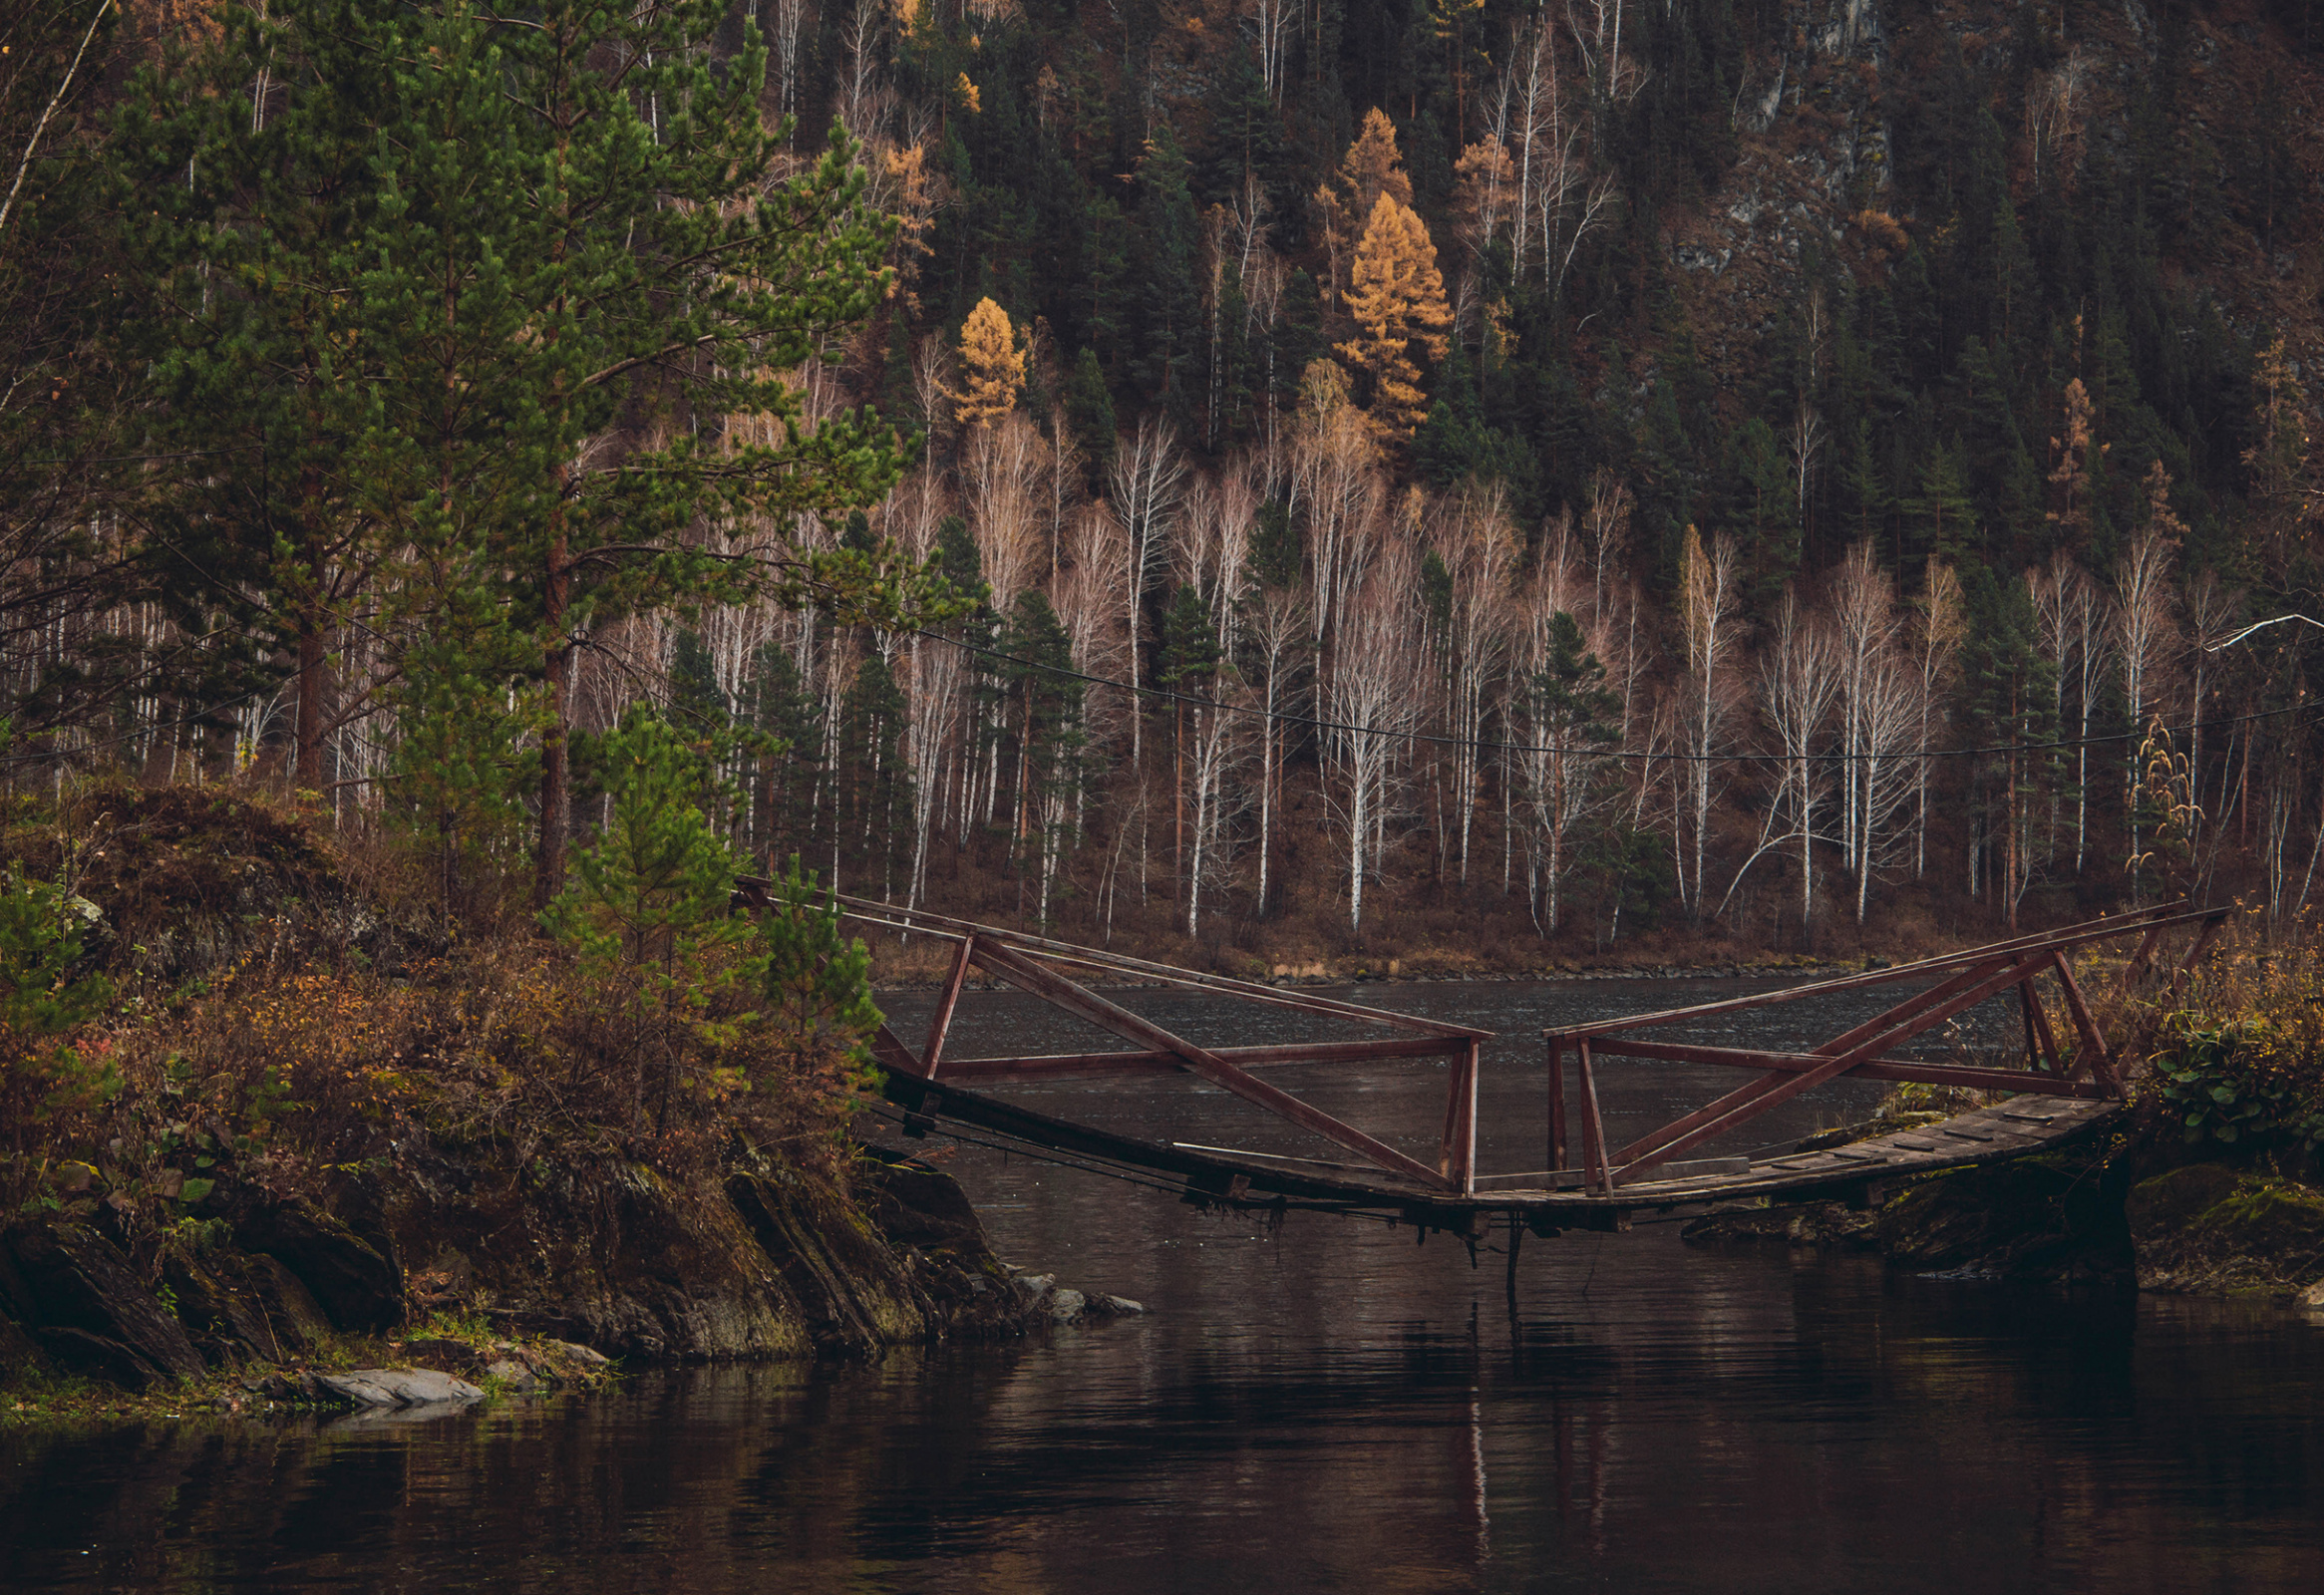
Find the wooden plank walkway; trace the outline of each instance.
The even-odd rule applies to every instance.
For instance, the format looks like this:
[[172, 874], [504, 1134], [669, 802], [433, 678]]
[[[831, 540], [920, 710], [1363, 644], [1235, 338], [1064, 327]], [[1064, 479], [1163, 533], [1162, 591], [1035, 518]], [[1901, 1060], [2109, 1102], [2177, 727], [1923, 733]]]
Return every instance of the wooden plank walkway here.
[[1508, 1182], [1463, 1194], [1359, 1165], [1139, 1138], [1056, 1117], [1005, 1100], [945, 1083], [891, 1073], [885, 1092], [907, 1133], [944, 1132], [989, 1138], [1004, 1147], [1173, 1189], [1191, 1203], [1389, 1214], [1434, 1227], [1475, 1233], [1487, 1216], [1560, 1220], [1587, 1228], [1617, 1214], [1765, 1197], [1828, 1194], [2042, 1150], [2090, 1131], [2123, 1111], [2119, 1101], [2026, 1095], [1966, 1113], [1943, 1122], [1825, 1150], [1759, 1159], [1731, 1158], [1668, 1166], [1667, 1177], [1601, 1189], [1579, 1189], [1582, 1170], [1568, 1170], [1555, 1183], [1541, 1174], [1500, 1176]]

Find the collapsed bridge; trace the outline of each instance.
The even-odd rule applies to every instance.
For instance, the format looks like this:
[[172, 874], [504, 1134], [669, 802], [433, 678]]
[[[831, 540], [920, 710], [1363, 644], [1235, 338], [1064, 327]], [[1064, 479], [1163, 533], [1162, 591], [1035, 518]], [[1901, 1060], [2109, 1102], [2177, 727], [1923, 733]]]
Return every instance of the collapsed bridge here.
[[[1494, 1033], [1288, 989], [1208, 974], [917, 909], [840, 895], [841, 914], [865, 928], [929, 937], [954, 946], [949, 972], [917, 1051], [884, 1023], [873, 1041], [888, 1115], [910, 1135], [951, 1134], [1172, 1190], [1192, 1204], [1373, 1214], [1477, 1240], [1496, 1218], [1518, 1234], [1627, 1227], [1629, 1213], [1775, 1196], [1860, 1196], [1874, 1182], [1986, 1162], [2056, 1145], [2115, 1116], [2125, 1103], [2127, 1036], [2109, 1040], [2068, 956], [2137, 938], [2109, 996], [2133, 996], [2166, 979], [2174, 992], [2197, 965], [2226, 912], [2168, 904], [1898, 965], [1752, 995], [1545, 1031], [1542, 1167], [1503, 1172], [1477, 1167], [1480, 1051]], [[1188, 1074], [1327, 1143], [1335, 1157], [1143, 1138], [1035, 1110], [994, 1092], [1014, 1084]], [[1824, 1149], [1773, 1156], [1684, 1156], [1821, 1085], [1844, 1078], [1962, 1088], [1999, 1099], [1946, 1120]], [[1301, 1064], [1442, 1069], [1447, 1082], [1432, 1163], [1386, 1138], [1416, 1139], [1414, 1124], [1358, 1126], [1263, 1079], [1260, 1072]], [[957, 1058], [946, 1046], [971, 969], [1128, 1043], [1120, 1051]], [[1361, 1038], [1205, 1047], [1104, 995], [1099, 984], [1175, 988], [1364, 1027]], [[1598, 1087], [1610, 1060], [1722, 1066], [1752, 1073], [1749, 1082], [1617, 1147], [1609, 1146]], [[1653, 1033], [1826, 995], [1899, 987], [1887, 1008], [1803, 1054], [1652, 1038]], [[2015, 992], [2025, 1035], [2016, 1064], [1908, 1059], [1900, 1050], [1990, 1000]], [[744, 902], [767, 904], [773, 883], [750, 876], [737, 883]], [[2159, 953], [2182, 932], [2190, 945], [2167, 978]]]

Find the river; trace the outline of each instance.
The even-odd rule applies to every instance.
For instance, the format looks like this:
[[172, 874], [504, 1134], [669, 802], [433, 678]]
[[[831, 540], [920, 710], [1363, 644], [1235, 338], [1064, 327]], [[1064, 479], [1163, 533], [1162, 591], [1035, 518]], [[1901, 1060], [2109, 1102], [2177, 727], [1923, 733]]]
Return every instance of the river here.
[[[1511, 1313], [1499, 1256], [1370, 1221], [1198, 1213], [1165, 1195], [970, 1146], [946, 1160], [978, 1202], [1002, 1256], [1148, 1303], [1149, 1315], [1012, 1347], [897, 1353], [869, 1366], [647, 1371], [605, 1394], [512, 1402], [454, 1416], [0, 1430], [0, 1587], [30, 1589], [1367, 1591], [2313, 1590], [2324, 1587], [2324, 1326], [2278, 1306], [2101, 1295], [1889, 1275], [1862, 1256], [1696, 1251], [1667, 1223], [1526, 1244]], [[1657, 982], [1372, 986], [1359, 999], [1490, 1028], [1479, 1158], [1483, 1169], [1540, 1167], [1539, 1029], [1545, 1024], [1735, 992], [1735, 983]], [[1158, 1136], [1244, 1146], [1277, 1145], [1251, 1109], [1186, 1080], [1023, 1088], [1023, 1100]], [[1271, 1078], [1411, 1150], [1432, 1140], [1445, 1079], [1437, 1064], [1273, 1074]], [[1735, 1082], [1717, 1071], [1609, 1065], [1609, 1132], [1620, 1138]], [[1007, 993], [968, 995], [952, 1055], [1090, 1046]], [[1218, 1044], [1317, 1033], [1196, 999], [1138, 994], [1133, 1005]], [[1860, 1114], [1879, 1088], [1844, 1082], [1803, 1098], [1714, 1152], [1776, 1142]], [[1782, 1046], [1832, 1033], [1866, 1009], [1764, 1014], [1731, 1033]], [[2015, 1016], [1997, 1004], [1964, 1040], [2005, 1038]], [[904, 1035], [925, 1024], [926, 998], [889, 1000]]]

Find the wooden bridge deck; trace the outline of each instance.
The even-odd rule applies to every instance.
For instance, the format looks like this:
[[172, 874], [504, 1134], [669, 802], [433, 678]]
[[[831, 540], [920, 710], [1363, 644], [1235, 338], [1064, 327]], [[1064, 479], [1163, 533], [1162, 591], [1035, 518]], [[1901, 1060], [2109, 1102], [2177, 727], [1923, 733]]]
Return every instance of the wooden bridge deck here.
[[1486, 1176], [1474, 1192], [1454, 1192], [1357, 1165], [1142, 1139], [1042, 1114], [1016, 1103], [947, 1084], [891, 1075], [886, 1093], [908, 1133], [946, 1132], [990, 1138], [1003, 1146], [1172, 1188], [1191, 1203], [1383, 1214], [1430, 1227], [1474, 1233], [1492, 1216], [1522, 1220], [1530, 1227], [1598, 1227], [1619, 1214], [1749, 1199], [1843, 1194], [1883, 1181], [1988, 1162], [2058, 1145], [2096, 1127], [2122, 1112], [2120, 1101], [2025, 1095], [1938, 1123], [1818, 1151], [1758, 1159], [1728, 1158], [1668, 1166], [1666, 1177], [1603, 1189], [1584, 1189], [1578, 1169], [1552, 1184], [1540, 1174]]

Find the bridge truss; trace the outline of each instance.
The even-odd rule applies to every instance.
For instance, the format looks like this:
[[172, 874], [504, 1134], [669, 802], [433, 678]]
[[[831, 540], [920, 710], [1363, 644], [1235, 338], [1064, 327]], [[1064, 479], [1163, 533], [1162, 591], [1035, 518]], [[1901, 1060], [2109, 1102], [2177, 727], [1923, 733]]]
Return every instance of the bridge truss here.
[[[2136, 937], [2114, 995], [2129, 996], [2160, 978], [2157, 956], [2174, 931], [2193, 932], [2172, 990], [2198, 965], [2226, 911], [2165, 905], [1890, 967], [1749, 996], [1547, 1031], [1547, 1169], [1484, 1175], [1476, 1168], [1480, 1051], [1490, 1032], [1141, 959], [914, 908], [840, 895], [842, 915], [865, 928], [936, 938], [955, 950], [927, 1032], [916, 1051], [884, 1023], [873, 1041], [887, 1099], [908, 1135], [943, 1129], [1177, 1190], [1188, 1202], [1374, 1212], [1475, 1238], [1494, 1214], [1543, 1234], [1562, 1226], [1619, 1227], [1629, 1209], [1687, 1206], [1745, 1196], [1859, 1190], [1872, 1180], [1984, 1161], [2054, 1143], [2114, 1115], [2126, 1095], [2124, 1042], [2110, 1043], [2069, 959], [2074, 952]], [[1338, 1146], [1346, 1161], [1149, 1140], [1042, 1114], [986, 1089], [1011, 1083], [1148, 1076], [1188, 1073]], [[1681, 1157], [1822, 1084], [1844, 1077], [1959, 1087], [2001, 1099], [1940, 1124], [1850, 1145], [1755, 1162], [1745, 1157]], [[1445, 1069], [1447, 1086], [1434, 1166], [1265, 1080], [1255, 1072], [1286, 1065], [1391, 1063]], [[1183, 1037], [1094, 989], [1098, 983], [1173, 987], [1390, 1031], [1367, 1039], [1210, 1048]], [[972, 969], [1124, 1039], [1130, 1048], [1111, 1052], [957, 1058], [947, 1050], [954, 1014]], [[1803, 1055], [1648, 1038], [1643, 1033], [1824, 996], [1890, 986], [1912, 987], [1887, 1009]], [[1754, 1071], [1754, 1080], [1618, 1148], [1608, 1148], [1597, 1086], [1610, 1059], [1716, 1065]], [[1898, 1051], [1992, 998], [2015, 990], [2026, 1036], [2022, 1067], [1904, 1058]], [[764, 907], [773, 883], [751, 876], [737, 881], [740, 901]], [[2045, 983], [2057, 995], [2057, 1022], [2042, 994]]]

